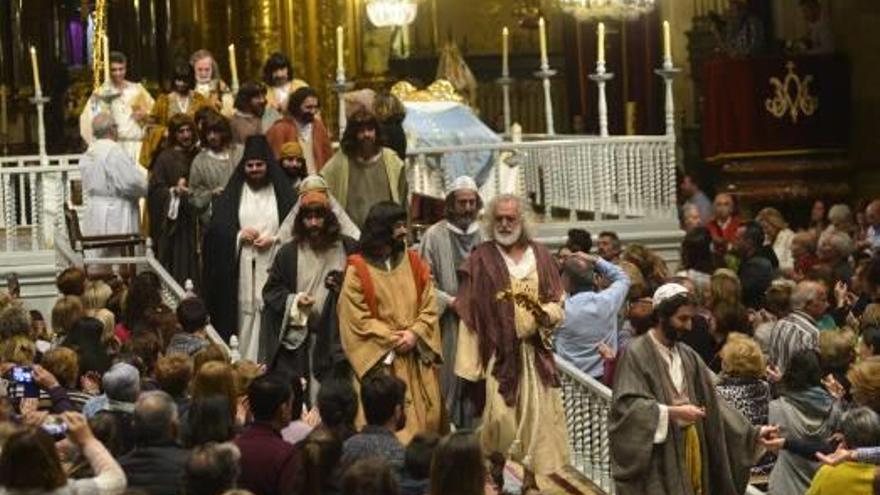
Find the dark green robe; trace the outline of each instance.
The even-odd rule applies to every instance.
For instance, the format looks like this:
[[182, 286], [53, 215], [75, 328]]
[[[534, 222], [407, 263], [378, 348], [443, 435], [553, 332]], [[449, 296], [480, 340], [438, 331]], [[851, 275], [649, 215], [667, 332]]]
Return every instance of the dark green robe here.
[[[622, 355], [617, 365], [609, 422], [612, 474], [618, 495], [693, 495], [686, 467], [683, 430], [670, 418], [668, 435], [664, 443], [654, 445], [653, 440], [659, 417], [658, 404], [673, 404], [669, 391], [662, 381], [668, 377], [666, 366], [649, 335], [645, 334], [633, 340]], [[701, 447], [703, 490], [704, 495], [741, 495], [747, 486], [756, 451], [759, 428], [751, 425], [745, 417], [716, 394], [711, 374], [696, 352], [686, 345], [678, 343], [677, 348], [681, 358], [691, 404], [705, 407], [707, 416], [696, 424]]]

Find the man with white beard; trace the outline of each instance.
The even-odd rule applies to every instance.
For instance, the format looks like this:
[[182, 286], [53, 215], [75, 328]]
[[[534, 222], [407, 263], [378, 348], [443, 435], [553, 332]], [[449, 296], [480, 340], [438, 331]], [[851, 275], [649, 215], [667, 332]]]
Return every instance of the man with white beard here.
[[556, 263], [547, 248], [533, 240], [532, 227], [525, 202], [516, 195], [499, 195], [489, 204], [485, 216], [485, 235], [489, 240], [479, 245], [471, 254], [460, 271], [459, 287], [454, 306], [461, 320], [455, 369], [458, 376], [473, 382], [485, 379], [485, 404], [480, 432], [481, 445], [492, 464], [491, 475], [501, 492], [503, 488], [503, 468], [508, 457], [524, 466], [523, 493], [537, 492], [535, 474], [550, 475], [567, 464], [569, 457], [567, 434], [557, 372], [549, 339], [563, 318], [562, 285]]

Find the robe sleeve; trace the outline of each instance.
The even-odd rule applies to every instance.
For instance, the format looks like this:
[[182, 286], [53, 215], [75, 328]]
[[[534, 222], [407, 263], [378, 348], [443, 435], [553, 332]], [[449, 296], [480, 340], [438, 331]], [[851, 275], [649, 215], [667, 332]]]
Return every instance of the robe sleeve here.
[[200, 155], [195, 158], [191, 169], [189, 183], [190, 190], [189, 203], [200, 214], [206, 211], [210, 204], [213, 193], [209, 185], [207, 174], [205, 172], [205, 168], [209, 165], [207, 161], [203, 160], [203, 156]]
[[659, 421], [659, 404], [648, 385], [645, 372], [639, 363], [640, 354], [638, 346], [631, 346], [619, 358], [616, 369], [611, 409], [609, 413], [609, 426], [610, 448], [612, 471], [616, 480], [632, 482], [648, 475], [651, 468], [654, 450], [645, 446], [653, 445]]
[[393, 329], [386, 323], [373, 317], [364, 297], [361, 281], [353, 267], [348, 267], [346, 272], [337, 307], [340, 337], [343, 349], [358, 377], [361, 377], [381, 360], [386, 354], [392, 350], [395, 342], [392, 336]]
[[410, 328], [429, 349], [435, 354], [437, 363], [442, 359], [442, 350], [439, 326], [439, 319], [433, 282], [429, 279], [428, 283], [423, 287], [418, 315]]
[[295, 287], [295, 280], [292, 279], [294, 269], [291, 266], [293, 256], [291, 251], [296, 247], [291, 244], [285, 244], [275, 258], [268, 272], [268, 277], [262, 291], [263, 302], [265, 307], [270, 309], [280, 316], [284, 314], [287, 300], [292, 291], [290, 287]]
[[437, 310], [437, 314], [442, 316], [447, 310], [454, 297], [441, 289], [437, 283], [434, 275], [441, 264], [438, 259], [438, 251], [434, 241], [434, 237], [426, 235], [423, 240], [419, 248], [419, 253], [422, 257], [429, 265], [431, 270], [436, 300]]
[[458, 326], [458, 335], [456, 352], [455, 357], [454, 371], [457, 376], [469, 381], [476, 382], [485, 378], [485, 369], [481, 361], [479, 354], [479, 345], [478, 336], [461, 320]]

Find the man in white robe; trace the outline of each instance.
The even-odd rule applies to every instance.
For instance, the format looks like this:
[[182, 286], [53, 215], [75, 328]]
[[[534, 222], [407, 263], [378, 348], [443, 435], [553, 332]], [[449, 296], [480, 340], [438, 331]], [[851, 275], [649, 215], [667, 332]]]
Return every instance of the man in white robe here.
[[279, 225], [296, 200], [288, 178], [274, 160], [271, 150], [264, 136], [258, 135], [247, 138], [242, 160], [217, 202], [205, 237], [203, 249], [204, 256], [206, 297], [212, 321], [220, 334], [228, 339], [232, 334], [238, 334], [241, 358], [257, 361], [258, 357], [262, 304], [262, 289], [279, 242]]
[[[81, 226], [82, 234], [88, 236], [139, 233], [139, 217], [138, 200], [147, 194], [147, 178], [132, 158], [117, 141], [117, 126], [112, 116], [107, 113], [100, 113], [95, 116], [90, 124], [95, 139], [84, 154], [80, 162], [80, 172], [83, 192], [86, 206]], [[97, 255], [106, 254], [106, 250], [101, 250]]]
[[[88, 100], [80, 116], [80, 135], [88, 145], [95, 139], [92, 120], [95, 115], [101, 112], [110, 112], [117, 126], [118, 142], [132, 158], [135, 162], [139, 164], [139, 155], [144, 134], [143, 126], [154, 103], [153, 98], [141, 84], [126, 80], [127, 60], [124, 54], [117, 52], [110, 52], [110, 81], [106, 81]], [[102, 95], [117, 95], [106, 98]]]
[[435, 286], [443, 349], [443, 363], [441, 367], [441, 390], [452, 422], [459, 428], [475, 427], [476, 416], [473, 405], [464, 395], [464, 381], [454, 374], [459, 320], [453, 304], [458, 290], [458, 269], [475, 247], [483, 242], [483, 236], [476, 216], [482, 206], [477, 184], [469, 176], [461, 176], [456, 179], [446, 197], [446, 218], [427, 229], [420, 245], [420, 253], [430, 266]]

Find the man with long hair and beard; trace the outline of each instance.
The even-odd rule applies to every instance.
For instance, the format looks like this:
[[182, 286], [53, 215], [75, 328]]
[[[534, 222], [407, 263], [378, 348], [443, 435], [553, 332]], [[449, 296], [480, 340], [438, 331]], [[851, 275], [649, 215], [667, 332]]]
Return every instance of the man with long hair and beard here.
[[484, 409], [482, 413], [481, 444], [491, 463], [491, 474], [500, 491], [503, 491], [503, 470], [507, 457], [524, 466], [523, 493], [538, 492], [535, 474], [550, 475], [566, 465], [569, 459], [568, 440], [557, 372], [550, 344], [550, 336], [563, 318], [562, 301], [563, 291], [557, 264], [547, 248], [533, 240], [532, 226], [524, 200], [517, 196], [506, 194], [492, 199], [485, 213], [485, 236], [489, 239], [475, 248], [459, 271], [459, 287], [454, 306], [461, 320], [455, 368], [456, 375], [471, 382], [485, 381]]
[[318, 391], [318, 381], [344, 361], [338, 338], [338, 330], [335, 320], [336, 304], [347, 257], [354, 249], [356, 241], [341, 234], [341, 225], [331, 208], [325, 182], [315, 175], [301, 189], [294, 222], [292, 240], [281, 247], [270, 269], [268, 278], [262, 290], [264, 303], [259, 357], [261, 362], [269, 363], [273, 369], [292, 377], [310, 377], [309, 396], [313, 405]]
[[223, 191], [213, 205], [213, 213], [203, 242], [205, 292], [212, 323], [225, 340], [238, 333], [242, 358], [257, 361], [261, 324], [262, 292], [279, 240], [279, 225], [293, 206], [296, 199], [288, 178], [275, 161], [265, 136], [258, 135], [247, 138], [242, 159]]
[[266, 133], [267, 138], [275, 153], [279, 157], [285, 143], [292, 142], [298, 143], [302, 150], [301, 155], [305, 162], [307, 174], [318, 174], [332, 154], [331, 139], [328, 131], [320, 115], [320, 105], [317, 91], [310, 87], [303, 87], [296, 90], [291, 94], [287, 103], [287, 116], [278, 119]]
[[476, 184], [469, 176], [461, 176], [455, 180], [446, 197], [445, 219], [426, 229], [420, 244], [420, 253], [430, 265], [436, 286], [438, 310], [442, 335], [444, 361], [441, 370], [441, 387], [451, 421], [459, 428], [475, 427], [475, 416], [472, 402], [465, 397], [463, 381], [454, 374], [459, 320], [454, 308], [455, 296], [458, 290], [458, 279], [457, 270], [475, 247], [484, 241], [477, 216], [483, 204]]
[[380, 146], [381, 139], [378, 122], [375, 116], [363, 109], [350, 116], [340, 142], [340, 149], [325, 165], [321, 172], [328, 184], [330, 192], [358, 227], [363, 228], [368, 212], [373, 205], [383, 201], [389, 201], [405, 207], [408, 191], [404, 163], [392, 149]]
[[612, 471], [617, 491], [620, 495], [665, 494], [711, 494], [730, 495], [744, 493], [749, 479], [751, 466], [762, 456], [765, 447], [773, 447], [777, 427], [754, 426], [739, 412], [717, 396], [713, 376], [697, 353], [680, 341], [690, 331], [694, 310], [693, 300], [687, 288], [675, 283], [668, 283], [658, 288], [653, 295], [654, 327], [632, 341], [617, 363], [609, 423]]
[[159, 261], [182, 286], [188, 278], [199, 286], [196, 242], [196, 215], [188, 203], [191, 162], [197, 153], [195, 127], [192, 118], [185, 114], [180, 113], [172, 116], [168, 123], [168, 143], [156, 157], [149, 175], [148, 203], [150, 218], [150, 229], [153, 242]]
[[378, 373], [389, 373], [403, 380], [407, 386], [405, 406], [406, 425], [396, 435], [405, 446], [416, 432], [443, 433], [447, 428], [437, 372], [442, 356], [435, 292], [429, 268], [417, 253], [406, 248], [406, 213], [399, 205], [386, 201], [372, 206], [367, 217], [361, 239], [361, 253], [350, 257], [338, 305], [339, 329], [342, 347], [355, 373], [354, 384], [356, 388], [367, 378]]

